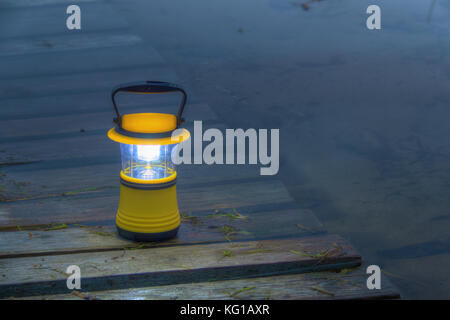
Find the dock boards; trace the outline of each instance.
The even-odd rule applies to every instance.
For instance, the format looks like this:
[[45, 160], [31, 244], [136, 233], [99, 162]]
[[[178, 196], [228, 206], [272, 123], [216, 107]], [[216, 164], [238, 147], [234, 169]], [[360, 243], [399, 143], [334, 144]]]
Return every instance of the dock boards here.
[[[326, 234], [311, 211], [299, 209], [296, 203], [254, 206], [216, 210], [206, 210], [182, 214], [182, 222], [178, 237], [161, 243], [137, 243], [119, 238], [116, 232], [113, 220], [75, 224], [32, 225], [3, 227], [0, 233], [0, 298], [51, 299], [252, 299], [312, 299], [399, 298], [388, 279], [383, 278], [383, 290], [367, 290], [365, 269], [360, 267], [362, 260], [358, 253], [340, 236]], [[68, 289], [66, 283], [68, 275], [66, 271], [69, 265], [78, 265], [82, 271], [82, 290], [74, 291]], [[272, 228], [266, 228], [269, 221]]]
[[[4, 275], [9, 270], [15, 271], [0, 283], [0, 298], [54, 299], [313, 299], [399, 298], [387, 279], [383, 279], [383, 290], [369, 291], [365, 285], [365, 275], [362, 268], [357, 268], [361, 263], [361, 258], [344, 240], [337, 236], [329, 236], [281, 239], [275, 240], [243, 241], [186, 246], [170, 245], [145, 248], [131, 248], [90, 253], [67, 254], [55, 251], [41, 256], [8, 258], [0, 260], [0, 275]], [[66, 283], [67, 277], [66, 268], [74, 263], [83, 270], [82, 291], [74, 291], [67, 289]]]
[[[270, 296], [271, 282], [274, 289], [279, 291], [276, 284], [277, 276], [284, 275], [297, 275], [280, 280], [298, 282], [309, 282], [311, 290], [329, 297], [361, 296], [361, 292], [366, 292], [367, 298], [372, 296], [360, 281], [364, 277], [352, 275], [349, 279], [332, 277], [333, 282], [327, 282], [322, 278], [310, 278], [304, 275], [307, 272], [328, 271], [332, 275], [331, 271], [340, 272], [344, 275], [361, 264], [361, 257], [339, 237], [331, 235], [327, 236], [239, 242], [230, 242], [199, 245], [154, 247], [150, 248], [113, 250], [95, 253], [60, 254], [46, 255], [35, 257], [7, 258], [1, 260], [0, 275], [10, 270], [15, 271], [0, 283], [0, 297], [45, 296], [71, 293], [66, 284], [67, 279], [66, 268], [71, 265], [77, 265], [83, 270], [82, 287], [87, 296], [98, 291], [103, 295], [112, 297], [125, 294], [115, 290], [140, 290], [141, 294], [150, 296], [161, 290], [161, 286], [173, 286], [173, 290], [180, 290], [177, 285], [204, 286], [212, 288], [223, 295], [218, 289], [229, 288], [229, 298], [234, 298], [232, 287], [239, 285], [246, 289], [250, 285], [259, 283], [265, 287], [264, 293]], [[389, 287], [385, 285], [386, 291], [373, 293], [373, 297], [393, 295]], [[300, 297], [304, 292], [296, 292], [291, 284], [292, 297]], [[227, 283], [227, 281], [240, 279], [240, 282]], [[339, 280], [346, 285], [339, 288]], [[335, 281], [335, 290], [329, 290]], [[213, 283], [219, 281], [219, 286]], [[353, 293], [348, 294], [347, 289]], [[347, 284], [351, 289], [346, 288]]]
[[[83, 5], [89, 8], [83, 32], [69, 32], [54, 14], [65, 11], [67, 1], [46, 0], [36, 1], [4, 1], [0, 18], [13, 26], [16, 20], [22, 22], [21, 27], [11, 28], [1, 35], [0, 56], [0, 181], [0, 299], [321, 299], [398, 298], [388, 279], [383, 278], [383, 290], [370, 291], [366, 286], [366, 276], [360, 255], [341, 237], [327, 233], [312, 211], [295, 202], [279, 177], [262, 177], [256, 165], [185, 165], [178, 168], [177, 190], [182, 223], [177, 238], [158, 243], [137, 243], [119, 238], [115, 226], [115, 214], [118, 206], [120, 160], [119, 147], [105, 136], [113, 116], [109, 93], [112, 87], [120, 83], [143, 80], [178, 81], [177, 75], [157, 52], [140, 36], [133, 33], [126, 22], [108, 2], [85, 0]], [[175, 95], [137, 95], [118, 100], [126, 112], [176, 112], [180, 97]], [[193, 120], [202, 120], [204, 130], [210, 127], [222, 130], [233, 127], [221, 122], [211, 106], [194, 95], [186, 106], [186, 127], [192, 131]], [[83, 289], [73, 292], [66, 287], [69, 265], [80, 266]], [[94, 17], [100, 12], [110, 18], [99, 21]], [[114, 29], [107, 24], [114, 20]]]

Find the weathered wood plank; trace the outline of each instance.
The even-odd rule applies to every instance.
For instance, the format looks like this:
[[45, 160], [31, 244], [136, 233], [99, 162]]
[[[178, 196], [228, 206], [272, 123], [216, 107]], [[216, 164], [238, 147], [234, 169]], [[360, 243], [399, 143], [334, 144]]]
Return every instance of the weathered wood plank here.
[[[293, 236], [298, 237], [323, 233], [322, 226], [315, 216], [310, 210], [297, 208], [293, 205], [283, 204], [275, 211], [269, 207], [257, 207], [237, 208], [236, 212], [232, 209], [228, 209], [216, 211], [212, 210], [182, 214], [182, 223], [177, 237], [173, 239], [157, 244], [158, 245], [200, 243], [283, 237]], [[35, 256], [53, 254], [62, 254], [78, 252], [91, 252], [103, 250], [114, 250], [139, 246], [139, 244], [120, 238], [117, 234], [114, 220], [100, 222], [90, 226], [74, 224], [51, 226], [21, 226], [2, 229], [0, 240], [0, 258], [9, 258], [23, 256]], [[271, 221], [271, 227], [267, 229], [267, 221]], [[19, 229], [24, 231], [14, 231]]]
[[[58, 198], [67, 193], [71, 194], [78, 193], [94, 193], [98, 195], [102, 191], [107, 191], [101, 196], [117, 194], [114, 190], [119, 187], [120, 157], [116, 145], [110, 141], [108, 143], [116, 148], [110, 157], [105, 156], [90, 158], [67, 158], [21, 165], [22, 161], [33, 161], [33, 159], [12, 156], [12, 158], [6, 153], [5, 163], [19, 163], [15, 165], [0, 167], [0, 199], [6, 202], [11, 202], [38, 199], [43, 201], [49, 198]], [[186, 165], [178, 166], [178, 184], [181, 188], [206, 185], [214, 182], [218, 184], [231, 183], [232, 179], [238, 183], [251, 181], [256, 182], [272, 181], [275, 177], [259, 176], [259, 166], [253, 165], [232, 166], [218, 165]], [[25, 168], [29, 166], [33, 168]]]
[[22, 79], [0, 80], [0, 100], [15, 98], [26, 98], [48, 96], [59, 96], [69, 94], [95, 92], [104, 92], [104, 94], [109, 94], [112, 87], [120, 83], [132, 82], [138, 79], [157, 79], [161, 81], [176, 82], [177, 76], [172, 70], [165, 67], [160, 67], [153, 66], [149, 68], [128, 69], [117, 71], [96, 72], [70, 75], [46, 76]]
[[[0, 2], [0, 20], [3, 26], [0, 34], [0, 38], [28, 37], [32, 36], [39, 37], [51, 36], [57, 34], [63, 34], [68, 37], [75, 33], [101, 31], [109, 31], [112, 29], [122, 29], [127, 27], [128, 25], [125, 19], [114, 11], [108, 4], [102, 3], [87, 3], [85, 2], [81, 4], [82, 14], [82, 30], [80, 31], [67, 29], [65, 21], [66, 9], [71, 4], [78, 4], [74, 1], [66, 4], [62, 1], [52, 1], [54, 6], [39, 7], [33, 6], [34, 7], [19, 6], [25, 2], [20, 0], [6, 1], [4, 0]], [[44, 1], [34, 0], [28, 4], [43, 2]], [[7, 5], [8, 1], [11, 4], [16, 4], [16, 8]], [[47, 3], [51, 1], [47, 0]]]
[[77, 50], [96, 49], [96, 48], [121, 46], [125, 47], [130, 45], [134, 45], [142, 41], [139, 36], [125, 33], [118, 34], [102, 33], [95, 34], [87, 33], [76, 33], [78, 34], [68, 35], [41, 37], [37, 37], [33, 39], [14, 39], [0, 42], [0, 57], [30, 54], [64, 52]]
[[[91, 190], [75, 190], [71, 193], [44, 199], [40, 198], [27, 201], [9, 202], [3, 203], [0, 208], [0, 225], [5, 226], [58, 223], [111, 220], [114, 218], [118, 203], [119, 189], [112, 186]], [[269, 184], [251, 181], [236, 183], [212, 183], [200, 185], [178, 186], [178, 199], [180, 211], [187, 212], [212, 209], [237, 208], [248, 206], [259, 206], [292, 202], [293, 199], [280, 181], [275, 180]]]
[[363, 267], [344, 269], [340, 272], [328, 271], [244, 279], [183, 284], [116, 290], [94, 292], [90, 293], [84, 291], [67, 294], [31, 297], [26, 297], [22, 299], [57, 300], [78, 300], [83, 299], [114, 300], [170, 300], [174, 299], [185, 300], [203, 300], [207, 299], [222, 300], [309, 300], [330, 299], [334, 300], [351, 299], [395, 299], [400, 298], [397, 290], [383, 274], [381, 280], [382, 286], [381, 290], [368, 290], [366, 286], [367, 275]]
[[[0, 113], [2, 120], [20, 120], [36, 118], [42, 118], [81, 114], [86, 113], [110, 112], [113, 116], [112, 104], [110, 98], [110, 93], [111, 87], [109, 91], [103, 90], [96, 92], [90, 92], [67, 94], [56, 96], [45, 96], [29, 98], [14, 98], [2, 100], [1, 104]], [[122, 97], [118, 95], [118, 103], [122, 111], [128, 113], [137, 112], [141, 112], [145, 109], [152, 108], [163, 108], [158, 111], [175, 112], [180, 100], [179, 95], [172, 94], [154, 95], [151, 97], [133, 94], [129, 94]], [[188, 116], [192, 110], [189, 105], [199, 103], [190, 98], [186, 107], [186, 116]], [[190, 116], [186, 119], [192, 119]], [[168, 107], [172, 106], [173, 110]], [[202, 120], [202, 117], [197, 118]]]
[[[83, 137], [82, 133], [80, 129], [86, 130], [105, 129], [112, 127], [112, 113], [111, 112], [89, 113], [85, 113], [74, 115], [52, 117], [32, 119], [17, 120], [1, 121], [1, 125], [0, 134], [3, 141], [7, 141], [8, 138], [15, 137], [30, 137], [40, 135], [56, 135], [61, 133], [78, 132], [78, 139]], [[36, 144], [36, 141], [30, 141], [29, 144]]]
[[274, 181], [270, 183], [257, 183], [253, 182], [236, 184], [210, 185], [207, 189], [202, 186], [195, 188], [179, 188], [180, 202], [180, 206], [184, 211], [203, 210], [213, 208], [236, 208], [244, 206], [258, 205], [280, 203], [291, 202], [293, 199], [281, 181]]
[[[61, 116], [75, 116], [82, 114], [109, 112], [109, 120], [113, 114], [112, 104], [110, 100], [110, 91], [103, 90], [98, 92], [94, 92], [77, 94], [69, 94], [58, 96], [45, 96], [33, 98], [16, 98], [3, 100], [1, 103], [0, 113], [2, 121], [33, 119], [36, 118], [51, 118]], [[177, 112], [181, 96], [173, 94], [162, 94], [149, 96], [128, 94], [122, 96], [118, 95], [117, 100], [122, 112], [126, 113], [143, 112], [160, 112], [175, 113]], [[195, 100], [195, 97], [189, 97], [185, 110], [185, 115], [186, 121], [191, 121], [194, 119], [209, 120], [217, 118], [216, 114], [208, 105]]]
[[[9, 202], [31, 199], [42, 198], [42, 199], [58, 197], [63, 193], [76, 193], [80, 190], [98, 193], [98, 190], [113, 188], [118, 188], [119, 184], [120, 160], [116, 155], [113, 159], [115, 163], [107, 165], [99, 165], [88, 162], [87, 166], [36, 170], [20, 170], [14, 171], [3, 168], [1, 171], [5, 176], [0, 177], [0, 183], [3, 199]], [[178, 173], [177, 185], [180, 186], [184, 185], [189, 186], [215, 182], [218, 184], [224, 183], [234, 180], [241, 182], [246, 180], [257, 181], [270, 181], [276, 178], [259, 176], [259, 166], [229, 166], [183, 165], [177, 169]]]
[[[35, 53], [31, 55], [13, 55], [1, 57], [0, 66], [1, 70], [0, 79], [26, 78], [50, 75], [77, 74], [85, 72], [102, 71], [110, 71], [114, 69], [136, 68], [154, 66], [160, 67], [166, 65], [165, 61], [160, 56], [155, 49], [140, 42], [134, 44], [130, 43], [126, 47], [120, 46], [93, 48], [87, 50], [55, 51], [48, 50], [41, 53]], [[43, 43], [51, 43], [49, 39]], [[101, 44], [107, 44], [105, 39]]]
[[185, 246], [175, 246], [145, 249], [139, 249], [135, 251], [109, 251], [93, 254], [87, 253], [6, 259], [0, 259], [0, 274], [5, 276], [0, 277], [0, 298], [15, 296], [24, 296], [69, 293], [66, 285], [67, 275], [63, 273], [69, 265], [78, 265], [83, 275], [83, 290], [91, 291], [132, 288], [198, 282], [239, 279], [245, 277], [266, 276], [348, 268], [359, 266], [361, 262], [360, 256], [340, 237], [332, 235], [318, 237], [254, 241]]

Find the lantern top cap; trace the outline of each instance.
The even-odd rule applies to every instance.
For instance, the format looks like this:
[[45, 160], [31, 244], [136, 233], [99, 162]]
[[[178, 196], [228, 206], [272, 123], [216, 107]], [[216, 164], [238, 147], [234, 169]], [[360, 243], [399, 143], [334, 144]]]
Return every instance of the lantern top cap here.
[[172, 114], [158, 113], [136, 113], [132, 114], [126, 114], [122, 116], [122, 121], [121, 123], [122, 129], [126, 130], [130, 132], [141, 133], [158, 133], [171, 132], [177, 128], [177, 121], [176, 116]]

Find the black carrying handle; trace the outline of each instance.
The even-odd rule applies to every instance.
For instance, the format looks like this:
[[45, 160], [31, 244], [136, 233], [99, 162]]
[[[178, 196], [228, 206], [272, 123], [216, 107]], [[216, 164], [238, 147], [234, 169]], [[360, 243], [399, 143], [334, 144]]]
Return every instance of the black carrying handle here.
[[112, 90], [111, 96], [114, 108], [117, 118], [114, 119], [114, 122], [118, 124], [121, 128], [121, 116], [117, 107], [115, 99], [116, 94], [120, 92], [124, 92], [146, 94], [155, 93], [178, 92], [182, 92], [182, 101], [177, 114], [177, 127], [183, 122], [182, 115], [187, 99], [186, 92], [180, 87], [174, 84], [166, 82], [154, 81], [147, 81], [143, 82], [128, 83], [120, 85]]

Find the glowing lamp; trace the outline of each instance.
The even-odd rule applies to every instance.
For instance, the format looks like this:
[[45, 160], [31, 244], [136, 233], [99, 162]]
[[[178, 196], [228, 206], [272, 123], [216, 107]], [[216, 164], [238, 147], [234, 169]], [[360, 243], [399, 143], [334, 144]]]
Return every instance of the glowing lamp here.
[[[122, 85], [114, 89], [111, 96], [116, 116], [114, 120], [116, 126], [109, 130], [108, 137], [112, 140], [120, 143], [122, 162], [122, 169], [120, 173], [120, 195], [119, 206], [116, 217], [116, 225], [120, 236], [135, 241], [156, 241], [170, 238], [176, 236], [180, 223], [180, 217], [177, 204], [176, 185], [177, 173], [172, 158], [172, 153], [176, 151], [177, 145], [190, 137], [189, 130], [178, 128], [183, 121], [181, 117], [187, 98], [185, 91], [176, 85], [164, 82], [148, 81], [140, 83], [133, 83]], [[154, 93], [177, 92], [182, 93], [182, 101], [177, 115], [161, 113], [137, 113], [120, 115], [114, 96], [119, 92], [138, 93], [145, 94]]]

